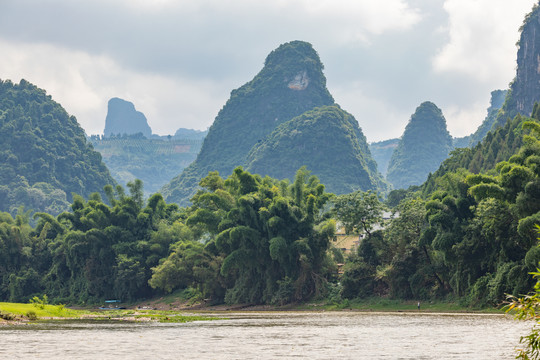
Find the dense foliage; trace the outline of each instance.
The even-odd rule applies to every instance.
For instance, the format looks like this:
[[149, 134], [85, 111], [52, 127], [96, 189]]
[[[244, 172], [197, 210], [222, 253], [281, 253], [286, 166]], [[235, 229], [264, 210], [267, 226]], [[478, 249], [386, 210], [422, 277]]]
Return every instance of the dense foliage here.
[[223, 174], [228, 174], [237, 166], [245, 165], [246, 158], [252, 147], [267, 136], [279, 125], [315, 107], [334, 104], [334, 100], [326, 88], [326, 80], [322, 72], [323, 66], [317, 53], [308, 42], [294, 41], [280, 46], [269, 54], [262, 69], [250, 82], [231, 92], [230, 98], [218, 114], [207, 135], [197, 159], [178, 176], [162, 189], [163, 194], [167, 200], [186, 204], [196, 190], [198, 182], [211, 171], [217, 171]]
[[[427, 299], [437, 297], [453, 297], [468, 305], [480, 306], [501, 304], [507, 294], [517, 295], [527, 293], [533, 286], [527, 274], [535, 269], [540, 259], [540, 252], [536, 245], [535, 224], [540, 223], [540, 140], [529, 135], [524, 135], [523, 146], [506, 161], [499, 162], [490, 174], [474, 174], [463, 168], [454, 169], [430, 178], [430, 193], [423, 198], [421, 191], [406, 196], [394, 210], [396, 215], [382, 231], [368, 233], [359, 246], [358, 252], [346, 266], [343, 283], [343, 295], [349, 297], [383, 295], [404, 298]], [[531, 119], [523, 123], [518, 116], [515, 121], [540, 137], [540, 124]], [[481, 152], [482, 144], [474, 148]]]
[[358, 190], [385, 190], [386, 185], [377, 171], [377, 166], [371, 155], [365, 138], [354, 117], [341, 109], [337, 105], [315, 108], [278, 126], [267, 138], [255, 145], [248, 155], [246, 168], [250, 172], [273, 177], [293, 179], [296, 170], [304, 165], [323, 182], [329, 191], [336, 194], [349, 193]]
[[18, 214], [14, 221], [8, 214], [4, 214], [0, 228], [0, 252], [4, 257], [0, 263], [0, 278], [2, 282], [0, 297], [12, 301], [25, 301], [34, 294], [45, 293], [57, 301], [82, 303], [105, 298], [120, 298], [126, 300], [148, 296], [153, 293], [147, 282], [151, 274], [151, 267], [156, 266], [161, 258], [167, 255], [171, 243], [178, 240], [182, 233], [178, 225], [174, 223], [177, 207], [166, 205], [160, 195], [153, 195], [143, 207], [142, 183], [138, 181], [129, 184], [130, 196], [126, 195], [122, 187], [118, 186], [115, 191], [109, 184], [105, 189], [110, 205], [105, 204], [97, 193], [92, 194], [87, 202], [75, 195], [70, 212], [65, 212], [55, 217], [45, 213], [35, 213], [38, 223], [34, 229], [29, 227], [27, 217]]
[[67, 209], [72, 198], [71, 194], [76, 193], [86, 196], [93, 192], [102, 190], [105, 185], [114, 183], [98, 152], [94, 151], [91, 145], [87, 143], [84, 131], [79, 125], [75, 117], [71, 116], [44, 91], [24, 80], [17, 85], [9, 81], [0, 81], [0, 211], [6, 211], [14, 214], [17, 208], [24, 206], [28, 209], [56, 214]]
[[329, 251], [329, 241], [333, 236], [335, 223], [321, 212], [330, 196], [316, 178], [303, 169], [299, 170], [293, 183], [257, 176], [238, 168], [225, 181], [215, 171], [200, 181], [201, 188], [195, 196], [191, 209], [180, 209], [175, 205], [167, 205], [159, 194], [152, 195], [144, 205], [142, 187], [140, 180], [128, 184], [129, 196], [121, 186], [104, 188], [110, 205], [105, 204], [96, 192], [86, 201], [75, 195], [70, 211], [54, 217], [45, 213], [37, 213], [38, 225], [33, 229], [28, 223], [28, 213], [19, 213], [14, 220], [8, 213], [0, 213], [0, 299], [23, 302], [37, 294], [46, 294], [55, 301], [84, 303], [113, 298], [128, 300], [147, 298], [156, 293], [191, 287], [214, 302], [245, 303], [286, 303], [310, 298], [326, 291], [328, 280], [335, 276], [335, 266]]
[[411, 185], [419, 185], [423, 183], [429, 173], [435, 171], [444, 159], [446, 159], [452, 147], [452, 139], [446, 127], [446, 121], [440, 109], [434, 104], [430, 102], [424, 102], [418, 107], [407, 125], [398, 145], [393, 154], [388, 167], [387, 179], [396, 189], [405, 188]]
[[114, 179], [120, 184], [124, 186], [129, 182], [139, 178], [145, 185], [145, 194], [149, 195], [158, 192], [161, 187], [167, 183], [182, 170], [194, 161], [203, 141], [195, 139], [190, 140], [173, 137], [169, 138], [154, 138], [148, 139], [141, 135], [103, 137], [91, 136], [89, 140], [97, 151], [101, 154], [105, 163]]

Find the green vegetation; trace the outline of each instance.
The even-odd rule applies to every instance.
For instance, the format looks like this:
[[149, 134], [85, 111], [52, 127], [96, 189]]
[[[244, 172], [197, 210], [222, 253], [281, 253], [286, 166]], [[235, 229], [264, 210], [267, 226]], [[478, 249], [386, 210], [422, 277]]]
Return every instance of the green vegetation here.
[[283, 178], [293, 179], [296, 170], [304, 165], [324, 183], [328, 191], [338, 194], [349, 193], [358, 190], [386, 190], [386, 184], [377, 171], [377, 166], [370, 153], [365, 137], [353, 116], [340, 109], [337, 105], [315, 108], [278, 126], [268, 137], [254, 146], [248, 155], [246, 168], [250, 172], [282, 179]]
[[[335, 275], [335, 265], [327, 252], [335, 224], [321, 211], [330, 196], [315, 176], [310, 176], [306, 170], [299, 170], [293, 183], [255, 176], [238, 167], [226, 181], [213, 172], [201, 181], [201, 189], [193, 199], [194, 205], [188, 209], [180, 209], [175, 205], [167, 205], [159, 194], [153, 195], [144, 205], [141, 181], [129, 183], [129, 197], [121, 186], [106, 186], [105, 191], [110, 205], [105, 204], [96, 192], [86, 201], [76, 195], [69, 211], [55, 217], [44, 213], [36, 213], [37, 226], [32, 228], [21, 214], [15, 219], [5, 212], [0, 218], [0, 280], [0, 298], [19, 302], [45, 292], [55, 302], [86, 304], [99, 302], [107, 298], [116, 298], [125, 301], [149, 298], [156, 294], [190, 287], [196, 289], [195, 296], [209, 299], [213, 302], [280, 303], [303, 300], [324, 292], [328, 279]], [[34, 298], [34, 302], [45, 304], [46, 299]]]
[[429, 173], [436, 170], [440, 164], [448, 155], [452, 147], [452, 139], [446, 127], [446, 121], [443, 116], [441, 110], [434, 104], [430, 102], [423, 102], [416, 110], [412, 116], [398, 145], [393, 154], [388, 167], [387, 179], [396, 189], [405, 188], [411, 185], [421, 185]]
[[[4, 314], [12, 314], [12, 321], [18, 317], [24, 316], [28, 318], [32, 317], [34, 318], [29, 320], [34, 320], [42, 318], [78, 318], [91, 312], [84, 310], [78, 310], [70, 309], [62, 305], [52, 305], [36, 306], [30, 302], [29, 304], [23, 303], [14, 303], [0, 302], [0, 311]], [[31, 317], [27, 315], [31, 313]]]
[[250, 82], [231, 92], [230, 98], [218, 114], [207, 135], [197, 159], [178, 176], [162, 189], [163, 196], [169, 202], [175, 202], [185, 205], [195, 193], [199, 181], [211, 171], [217, 171], [222, 174], [229, 174], [236, 166], [246, 166], [246, 157], [254, 145], [263, 140], [279, 125], [307, 111], [319, 106], [331, 105], [335, 102], [326, 87], [326, 80], [322, 72], [323, 66], [316, 52], [308, 42], [294, 41], [282, 45], [268, 55], [263, 68]]
[[[506, 161], [499, 162], [489, 173], [474, 174], [458, 166], [463, 150], [447, 160], [419, 191], [406, 193], [394, 210], [399, 216], [391, 220], [383, 230], [368, 233], [358, 248], [358, 252], [349, 258], [341, 281], [343, 297], [348, 298], [380, 296], [402, 299], [426, 299], [443, 298], [458, 299], [460, 305], [478, 307], [499, 305], [507, 294], [517, 295], [527, 293], [533, 285], [527, 276], [528, 272], [533, 271], [540, 260], [540, 252], [536, 246], [534, 225], [540, 222], [539, 161], [540, 155], [540, 126], [537, 120], [518, 118], [497, 131], [496, 135], [516, 133], [524, 145]], [[476, 154], [491, 148], [494, 136], [490, 132], [484, 142], [468, 152], [475, 158]], [[510, 131], [511, 127], [519, 125], [525, 129], [516, 132]], [[447, 164], [454, 164], [455, 170], [448, 170]]]
[[105, 185], [115, 183], [102, 161], [101, 157], [86, 140], [84, 131], [79, 125], [75, 117], [71, 116], [43, 90], [39, 89], [25, 80], [21, 80], [18, 85], [9, 81], [0, 81], [0, 211], [6, 211], [14, 215], [19, 207], [50, 213], [55, 215], [67, 209], [74, 193], [86, 196], [93, 192], [101, 191]]
[[183, 323], [195, 321], [205, 321], [223, 319], [222, 318], [193, 314], [180, 314], [174, 311], [142, 310], [120, 310], [102, 311], [76, 310], [67, 308], [62, 305], [46, 305], [43, 307], [35, 307], [34, 304], [12, 303], [0, 302], [0, 318], [9, 321], [13, 321], [28, 320], [32, 321], [39, 320], [44, 321], [52, 319], [58, 320], [61, 319], [83, 319], [86, 321], [100, 321], [104, 320], [127, 321], [154, 321], [166, 323]]
[[129, 182], [138, 179], [142, 180], [145, 187], [144, 191], [147, 196], [157, 192], [175, 176], [196, 159], [202, 143], [201, 139], [189, 140], [176, 138], [166, 139], [148, 139], [142, 136], [132, 135], [124, 135], [120, 137], [105, 137], [91, 136], [89, 140], [97, 151], [102, 155], [104, 162], [110, 170], [111, 174], [118, 183], [124, 186]]
[[186, 224], [200, 228], [209, 238], [204, 247], [201, 243], [189, 244], [179, 244], [173, 248], [168, 258], [155, 268], [150, 285], [169, 291], [186, 286], [198, 287], [205, 297], [229, 303], [286, 303], [308, 299], [323, 292], [328, 279], [332, 274], [332, 263], [328, 258], [327, 252], [334, 229], [334, 222], [321, 215], [320, 211], [329, 197], [315, 176], [309, 177], [305, 170], [299, 170], [293, 184], [251, 174], [237, 167], [230, 177], [224, 181], [215, 171], [200, 182], [202, 188], [193, 199], [193, 213], [187, 219]]

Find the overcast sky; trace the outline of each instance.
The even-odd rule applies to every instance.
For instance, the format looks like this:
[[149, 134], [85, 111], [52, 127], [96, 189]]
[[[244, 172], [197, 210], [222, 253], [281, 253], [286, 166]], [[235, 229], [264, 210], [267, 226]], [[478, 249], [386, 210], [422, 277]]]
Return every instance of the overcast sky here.
[[370, 142], [401, 136], [410, 117], [420, 103], [429, 100], [441, 108], [453, 137], [471, 134], [484, 119], [492, 90], [506, 88], [515, 75], [518, 32], [524, 17], [538, 0], [179, 0], [0, 0], [0, 79], [17, 82], [23, 78], [44, 89], [71, 114], [75, 115], [87, 134], [103, 134], [108, 99], [119, 97], [134, 103], [136, 108], [145, 114], [154, 133], [162, 135], [172, 134], [180, 127], [202, 129], [209, 127], [233, 90], [251, 80], [260, 70], [268, 53], [283, 43], [294, 40], [309, 41], [317, 50], [324, 65], [328, 88], [341, 107], [354, 115]]

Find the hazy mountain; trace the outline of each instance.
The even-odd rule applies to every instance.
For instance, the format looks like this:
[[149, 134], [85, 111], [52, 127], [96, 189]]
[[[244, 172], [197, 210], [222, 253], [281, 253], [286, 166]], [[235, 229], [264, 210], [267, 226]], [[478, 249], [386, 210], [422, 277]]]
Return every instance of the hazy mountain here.
[[392, 155], [394, 151], [397, 147], [399, 143], [400, 139], [396, 138], [397, 139], [391, 139], [378, 142], [370, 143], [369, 148], [371, 154], [373, 158], [377, 163], [378, 169], [383, 176], [386, 176], [387, 171], [390, 160]]
[[418, 107], [408, 123], [401, 139], [391, 158], [386, 178], [397, 189], [402, 188], [406, 188], [411, 185], [419, 185], [423, 183], [429, 173], [437, 170], [441, 162], [446, 159], [452, 147], [452, 138], [447, 130], [446, 121], [440, 109], [434, 104], [430, 102], [424, 102]]
[[203, 140], [207, 134], [208, 130], [203, 131], [201, 130], [188, 129], [184, 128], [180, 128], [175, 132], [174, 137], [180, 139], [201, 140]]
[[109, 137], [112, 135], [128, 135], [140, 133], [147, 138], [152, 135], [152, 131], [144, 114], [136, 110], [134, 104], [119, 98], [111, 98], [108, 103], [108, 110], [105, 123], [104, 136]]

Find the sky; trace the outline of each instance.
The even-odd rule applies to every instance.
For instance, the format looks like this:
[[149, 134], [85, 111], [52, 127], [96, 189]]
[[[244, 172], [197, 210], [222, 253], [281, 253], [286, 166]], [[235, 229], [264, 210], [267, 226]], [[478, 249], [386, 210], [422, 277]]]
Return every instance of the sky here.
[[356, 118], [369, 143], [399, 137], [416, 108], [424, 101], [432, 101], [442, 110], [452, 136], [459, 137], [473, 133], [486, 116], [491, 90], [507, 89], [515, 74], [519, 28], [537, 0], [161, 0], [0, 0], [0, 79], [16, 82], [24, 79], [45, 90], [71, 114], [75, 116], [88, 135], [103, 133], [109, 98], [116, 97], [133, 102], [137, 110], [144, 113], [153, 132], [162, 135], [173, 134], [179, 128], [205, 129], [210, 126], [232, 91], [249, 81], [262, 69], [266, 56], [281, 44], [294, 40], [310, 41], [324, 64], [328, 88], [337, 103]]

